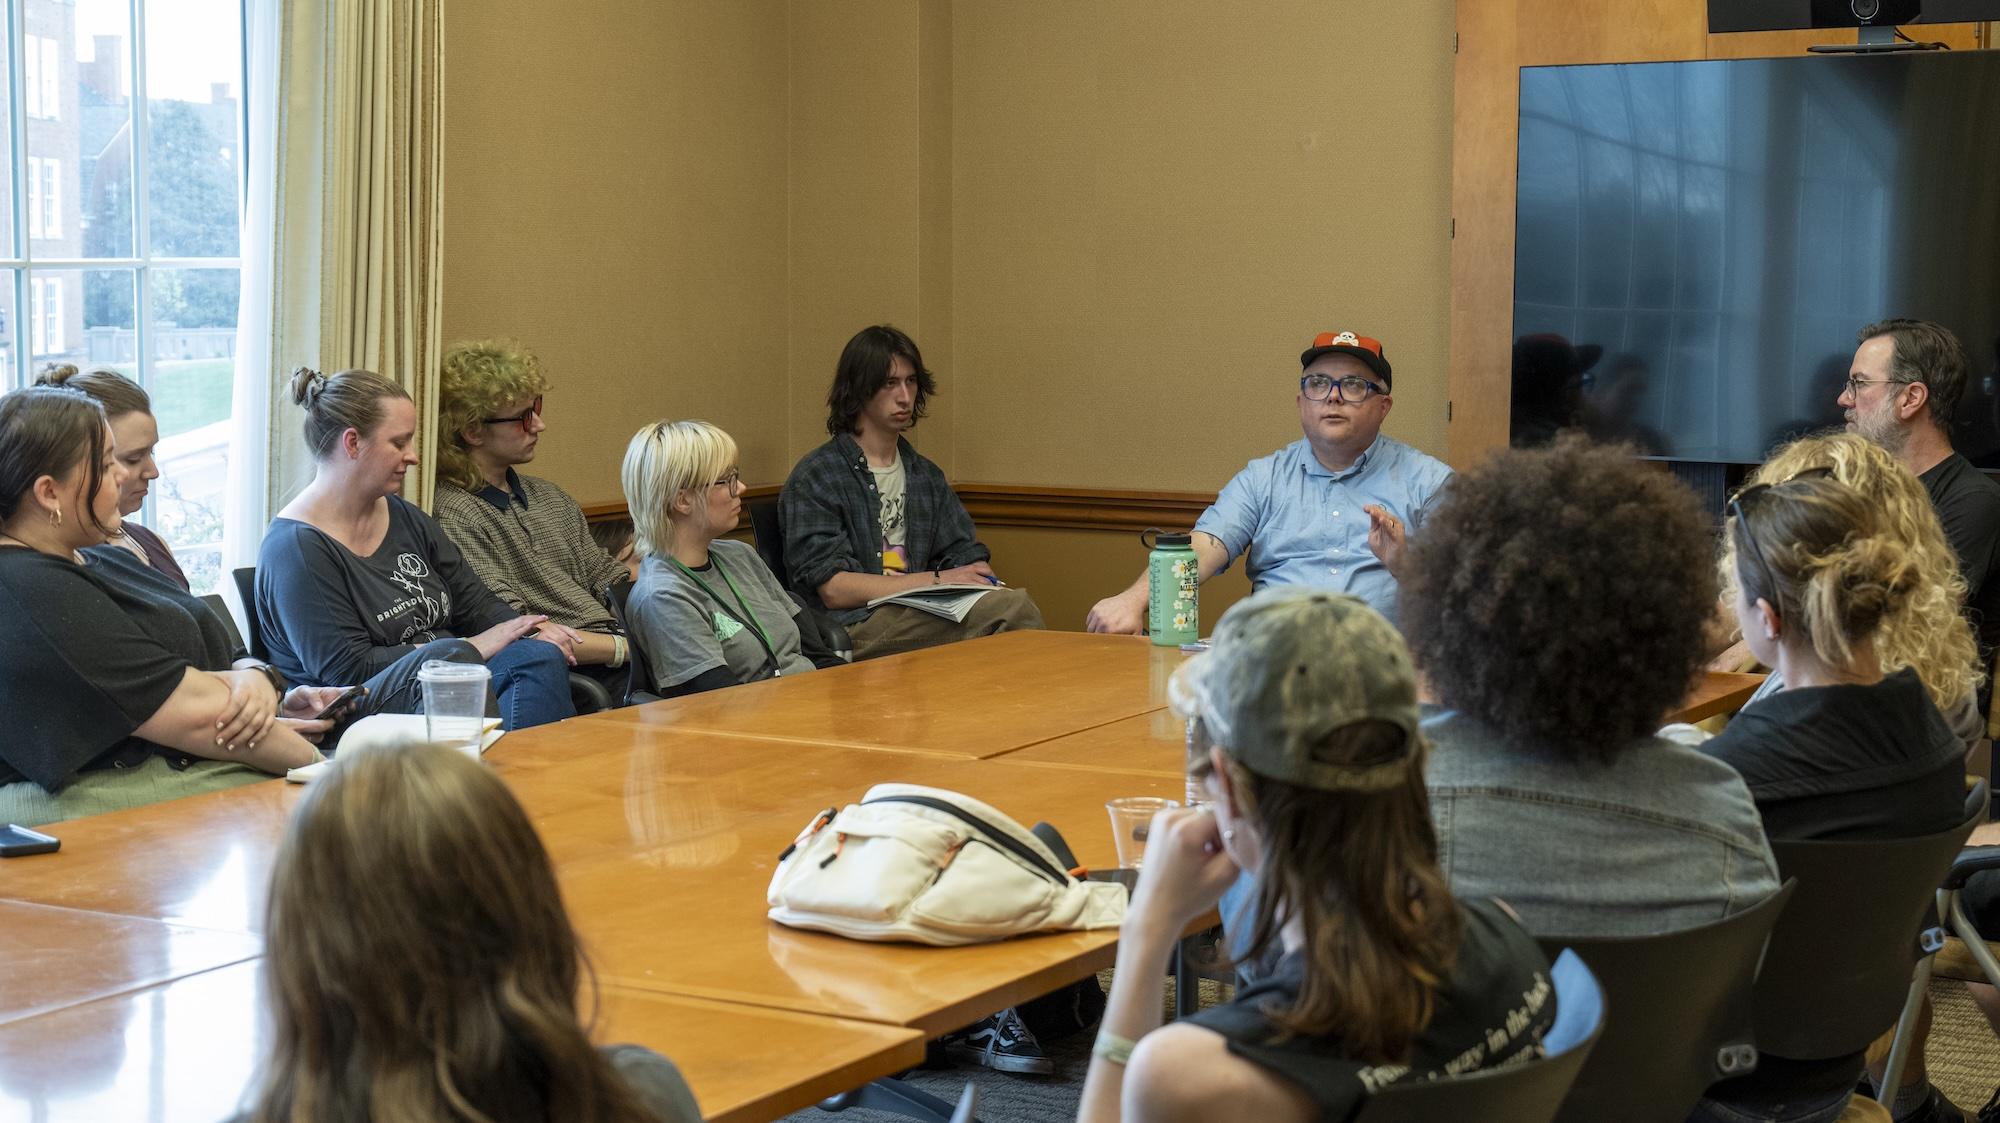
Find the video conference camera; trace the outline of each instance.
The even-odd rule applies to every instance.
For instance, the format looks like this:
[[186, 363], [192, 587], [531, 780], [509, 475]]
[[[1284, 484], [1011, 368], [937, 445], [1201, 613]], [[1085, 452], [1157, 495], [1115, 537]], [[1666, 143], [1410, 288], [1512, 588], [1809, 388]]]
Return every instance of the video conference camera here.
[[1826, 28], [1857, 26], [1895, 26], [1918, 22], [1922, 17], [1922, 0], [1812, 0], [1811, 27]]
[[2000, 0], [1708, 0], [1709, 28], [1711, 33], [1849, 27], [1886, 29], [1908, 24], [1932, 24], [2000, 20]]

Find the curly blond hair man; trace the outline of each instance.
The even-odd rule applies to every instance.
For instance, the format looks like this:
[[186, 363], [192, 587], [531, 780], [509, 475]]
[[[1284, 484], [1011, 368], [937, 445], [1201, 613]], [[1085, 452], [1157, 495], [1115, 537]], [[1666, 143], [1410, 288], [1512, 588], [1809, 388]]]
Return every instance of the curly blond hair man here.
[[628, 648], [605, 603], [607, 589], [629, 570], [593, 539], [580, 505], [552, 481], [518, 473], [515, 467], [532, 462], [544, 430], [544, 396], [551, 386], [537, 357], [512, 339], [460, 342], [448, 348], [441, 369], [439, 466], [435, 499], [435, 517], [489, 589], [519, 611], [544, 614], [582, 635], [574, 651], [578, 671], [598, 678], [615, 691], [623, 689]]

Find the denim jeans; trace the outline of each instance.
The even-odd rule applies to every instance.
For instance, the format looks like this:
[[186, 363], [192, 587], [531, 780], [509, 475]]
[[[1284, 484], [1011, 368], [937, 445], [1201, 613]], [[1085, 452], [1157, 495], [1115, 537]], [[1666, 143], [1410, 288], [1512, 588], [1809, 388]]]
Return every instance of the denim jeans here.
[[511, 643], [486, 661], [492, 675], [492, 686], [498, 697], [502, 729], [513, 730], [554, 722], [576, 715], [568, 680], [568, 663], [554, 644], [524, 637]]

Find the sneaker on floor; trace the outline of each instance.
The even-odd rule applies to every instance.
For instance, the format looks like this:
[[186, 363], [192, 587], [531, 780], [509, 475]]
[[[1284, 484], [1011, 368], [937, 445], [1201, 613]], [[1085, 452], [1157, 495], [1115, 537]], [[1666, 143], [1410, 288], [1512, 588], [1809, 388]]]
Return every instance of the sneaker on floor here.
[[2000, 1123], [2000, 1087], [1996, 1087], [1994, 1094], [1980, 1111], [1977, 1117], [1977, 1123]]
[[1051, 1074], [1055, 1066], [1044, 1054], [1037, 1039], [1021, 1020], [1016, 1010], [1009, 1008], [942, 1039], [945, 1054], [955, 1061], [977, 1064], [1007, 1073]]

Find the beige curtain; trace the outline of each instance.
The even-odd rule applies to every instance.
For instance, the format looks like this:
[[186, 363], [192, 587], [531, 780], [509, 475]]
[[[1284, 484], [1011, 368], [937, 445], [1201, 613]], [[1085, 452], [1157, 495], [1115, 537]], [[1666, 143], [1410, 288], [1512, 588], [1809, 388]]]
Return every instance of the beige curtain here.
[[267, 522], [311, 477], [300, 434], [302, 417], [288, 395], [289, 373], [301, 364], [328, 371], [356, 366], [381, 372], [406, 385], [419, 407], [423, 463], [406, 484], [406, 498], [428, 507], [432, 481], [442, 273], [442, 0], [251, 0], [247, 7], [249, 129], [242, 296], [233, 416], [236, 422], [225, 524], [226, 565], [252, 565]]
[[326, 132], [324, 205], [325, 252], [321, 270], [321, 358], [328, 368], [359, 367], [378, 371], [400, 382], [418, 403], [421, 464], [405, 484], [405, 498], [428, 508], [434, 472], [442, 300], [443, 50], [442, 0], [345, 0], [334, 4], [330, 33], [329, 120]]

